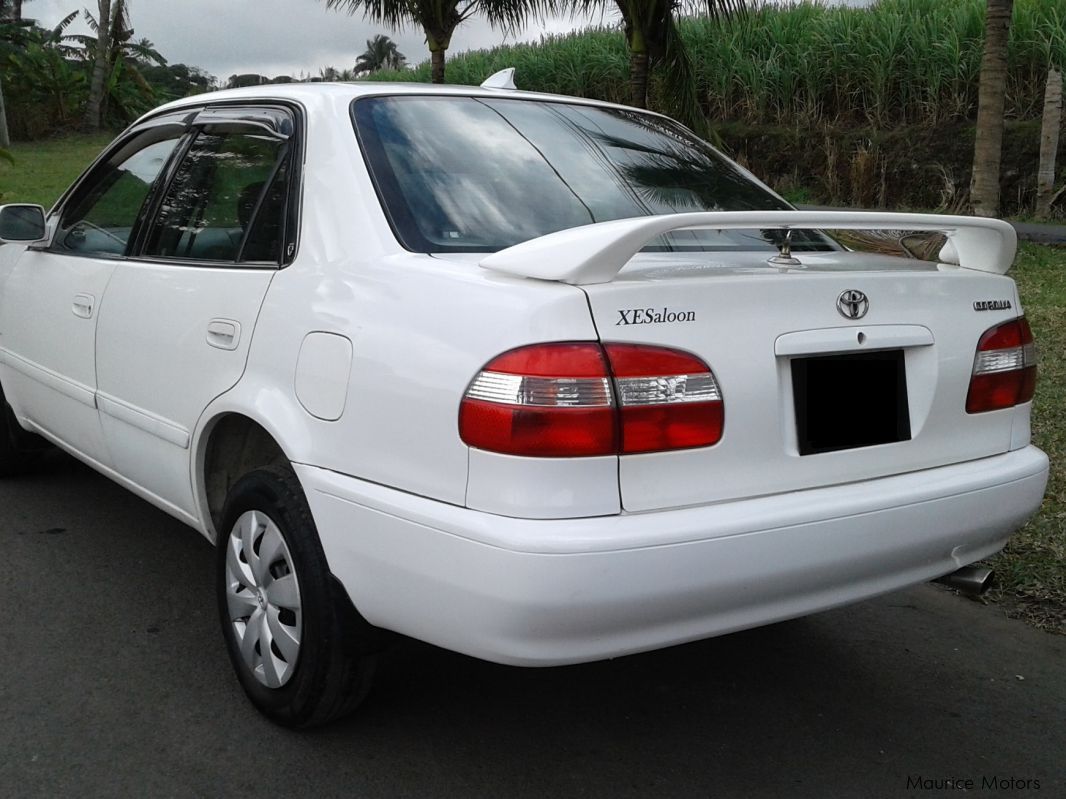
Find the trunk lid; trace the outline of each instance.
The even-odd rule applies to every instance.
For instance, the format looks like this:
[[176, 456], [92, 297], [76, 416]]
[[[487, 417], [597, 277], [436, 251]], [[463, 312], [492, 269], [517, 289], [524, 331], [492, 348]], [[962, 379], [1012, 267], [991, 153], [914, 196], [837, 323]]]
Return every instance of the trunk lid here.
[[[725, 405], [724, 438], [713, 447], [620, 457], [622, 507], [631, 512], [691, 505], [863, 480], [986, 457], [1010, 449], [1015, 409], [970, 415], [964, 410], [977, 343], [984, 330], [1021, 314], [1013, 281], [1000, 275], [891, 257], [841, 252], [803, 253], [801, 268], [777, 269], [750, 253], [640, 254], [611, 282], [583, 286], [601, 340], [666, 346], [693, 352], [709, 364], [718, 379]], [[828, 407], [845, 411], [839, 424], [862, 427], [876, 415], [883, 427], [886, 406], [898, 407], [904, 426], [890, 441], [806, 454], [814, 427], [833, 437], [835, 421], [815, 418]], [[901, 399], [884, 399], [891, 370], [902, 371]], [[848, 292], [863, 292], [867, 305], [861, 319], [847, 319], [848, 303], [860, 301]], [[796, 408], [794, 381], [808, 381], [815, 388], [802, 390], [810, 408]], [[882, 353], [894, 365], [869, 367], [870, 352]]]

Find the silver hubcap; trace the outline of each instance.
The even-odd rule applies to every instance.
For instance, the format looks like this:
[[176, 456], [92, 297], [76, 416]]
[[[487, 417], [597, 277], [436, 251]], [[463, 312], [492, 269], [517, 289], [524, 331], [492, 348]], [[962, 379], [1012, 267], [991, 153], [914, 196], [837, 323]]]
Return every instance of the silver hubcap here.
[[239, 517], [229, 534], [226, 559], [226, 595], [230, 618], [243, 661], [260, 683], [271, 688], [281, 687], [291, 678], [298, 659], [302, 628], [300, 592], [289, 549], [276, 525], [261, 511], [247, 511]]

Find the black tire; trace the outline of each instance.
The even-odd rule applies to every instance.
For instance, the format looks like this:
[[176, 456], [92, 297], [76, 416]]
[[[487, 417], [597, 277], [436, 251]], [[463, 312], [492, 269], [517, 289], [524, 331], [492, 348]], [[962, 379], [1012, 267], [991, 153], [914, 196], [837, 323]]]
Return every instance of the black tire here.
[[11, 476], [19, 473], [24, 467], [23, 460], [15, 445], [13, 431], [10, 430], [8, 417], [9, 412], [5, 402], [0, 407], [0, 478]]
[[28, 472], [39, 463], [41, 453], [51, 446], [38, 436], [24, 431], [17, 421], [0, 387], [0, 478], [10, 477]]
[[[227, 650], [242, 687], [255, 707], [271, 720], [286, 727], [305, 728], [326, 723], [354, 711], [370, 689], [380, 641], [379, 631], [358, 614], [340, 583], [331, 575], [306, 498], [294, 473], [287, 466], [261, 468], [242, 477], [228, 493], [218, 537], [216, 579], [219, 612]], [[264, 586], [288, 576], [289, 561], [295, 574], [301, 619], [283, 608], [276, 612], [290, 614], [288, 622], [298, 626], [298, 649], [293, 665], [283, 663], [282, 668], [290, 668], [283, 684], [271, 688], [265, 681], [261, 639], [248, 654], [260, 664], [253, 669], [242, 656], [239, 639], [249, 635], [253, 616], [237, 624], [231, 616], [243, 613], [241, 608], [231, 614], [230, 603], [235, 596], [256, 596], [261, 617], [276, 607], [268, 604], [269, 588], [252, 595], [233, 578], [227, 566], [228, 549], [244, 551], [241, 537], [230, 538], [239, 520], [257, 519], [265, 515], [283, 538], [288, 551], [279, 552], [266, 567], [273, 576], [264, 578]], [[273, 680], [278, 680], [276, 663], [282, 661], [282, 651], [270, 643], [271, 653], [277, 655], [270, 665]], [[264, 568], [257, 556], [268, 535], [261, 533], [254, 547], [258, 569]], [[237, 564], [247, 564], [240, 554]]]

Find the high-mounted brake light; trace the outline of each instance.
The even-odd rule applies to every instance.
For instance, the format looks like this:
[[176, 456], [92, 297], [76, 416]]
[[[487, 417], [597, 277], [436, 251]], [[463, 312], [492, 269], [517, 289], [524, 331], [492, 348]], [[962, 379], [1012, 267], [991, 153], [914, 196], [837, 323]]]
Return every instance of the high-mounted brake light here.
[[972, 414], [1007, 408], [1030, 401], [1035, 391], [1037, 366], [1035, 345], [1028, 321], [1023, 317], [987, 329], [978, 343], [966, 405], [967, 412]]
[[488, 363], [473, 380], [460, 405], [459, 430], [462, 440], [473, 447], [506, 454], [547, 457], [572, 457], [640, 453], [709, 446], [721, 439], [724, 415], [721, 393], [711, 369], [696, 356], [673, 349], [640, 345], [567, 342], [528, 346], [507, 352]]

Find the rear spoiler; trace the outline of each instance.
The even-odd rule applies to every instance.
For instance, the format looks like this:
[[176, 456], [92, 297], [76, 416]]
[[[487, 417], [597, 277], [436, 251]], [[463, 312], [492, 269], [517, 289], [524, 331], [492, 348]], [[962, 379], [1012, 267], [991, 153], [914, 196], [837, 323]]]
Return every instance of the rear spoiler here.
[[580, 285], [611, 282], [625, 264], [655, 237], [677, 230], [704, 229], [789, 229], [934, 231], [946, 234], [948, 241], [938, 256], [942, 262], [957, 264], [963, 268], [996, 274], [1006, 274], [1013, 262], [1017, 247], [1017, 235], [1012, 226], [1000, 220], [974, 217], [922, 214], [838, 211], [790, 211], [699, 212], [631, 218], [592, 224], [556, 232], [521, 243], [485, 257], [479, 264], [485, 268], [513, 275]]

